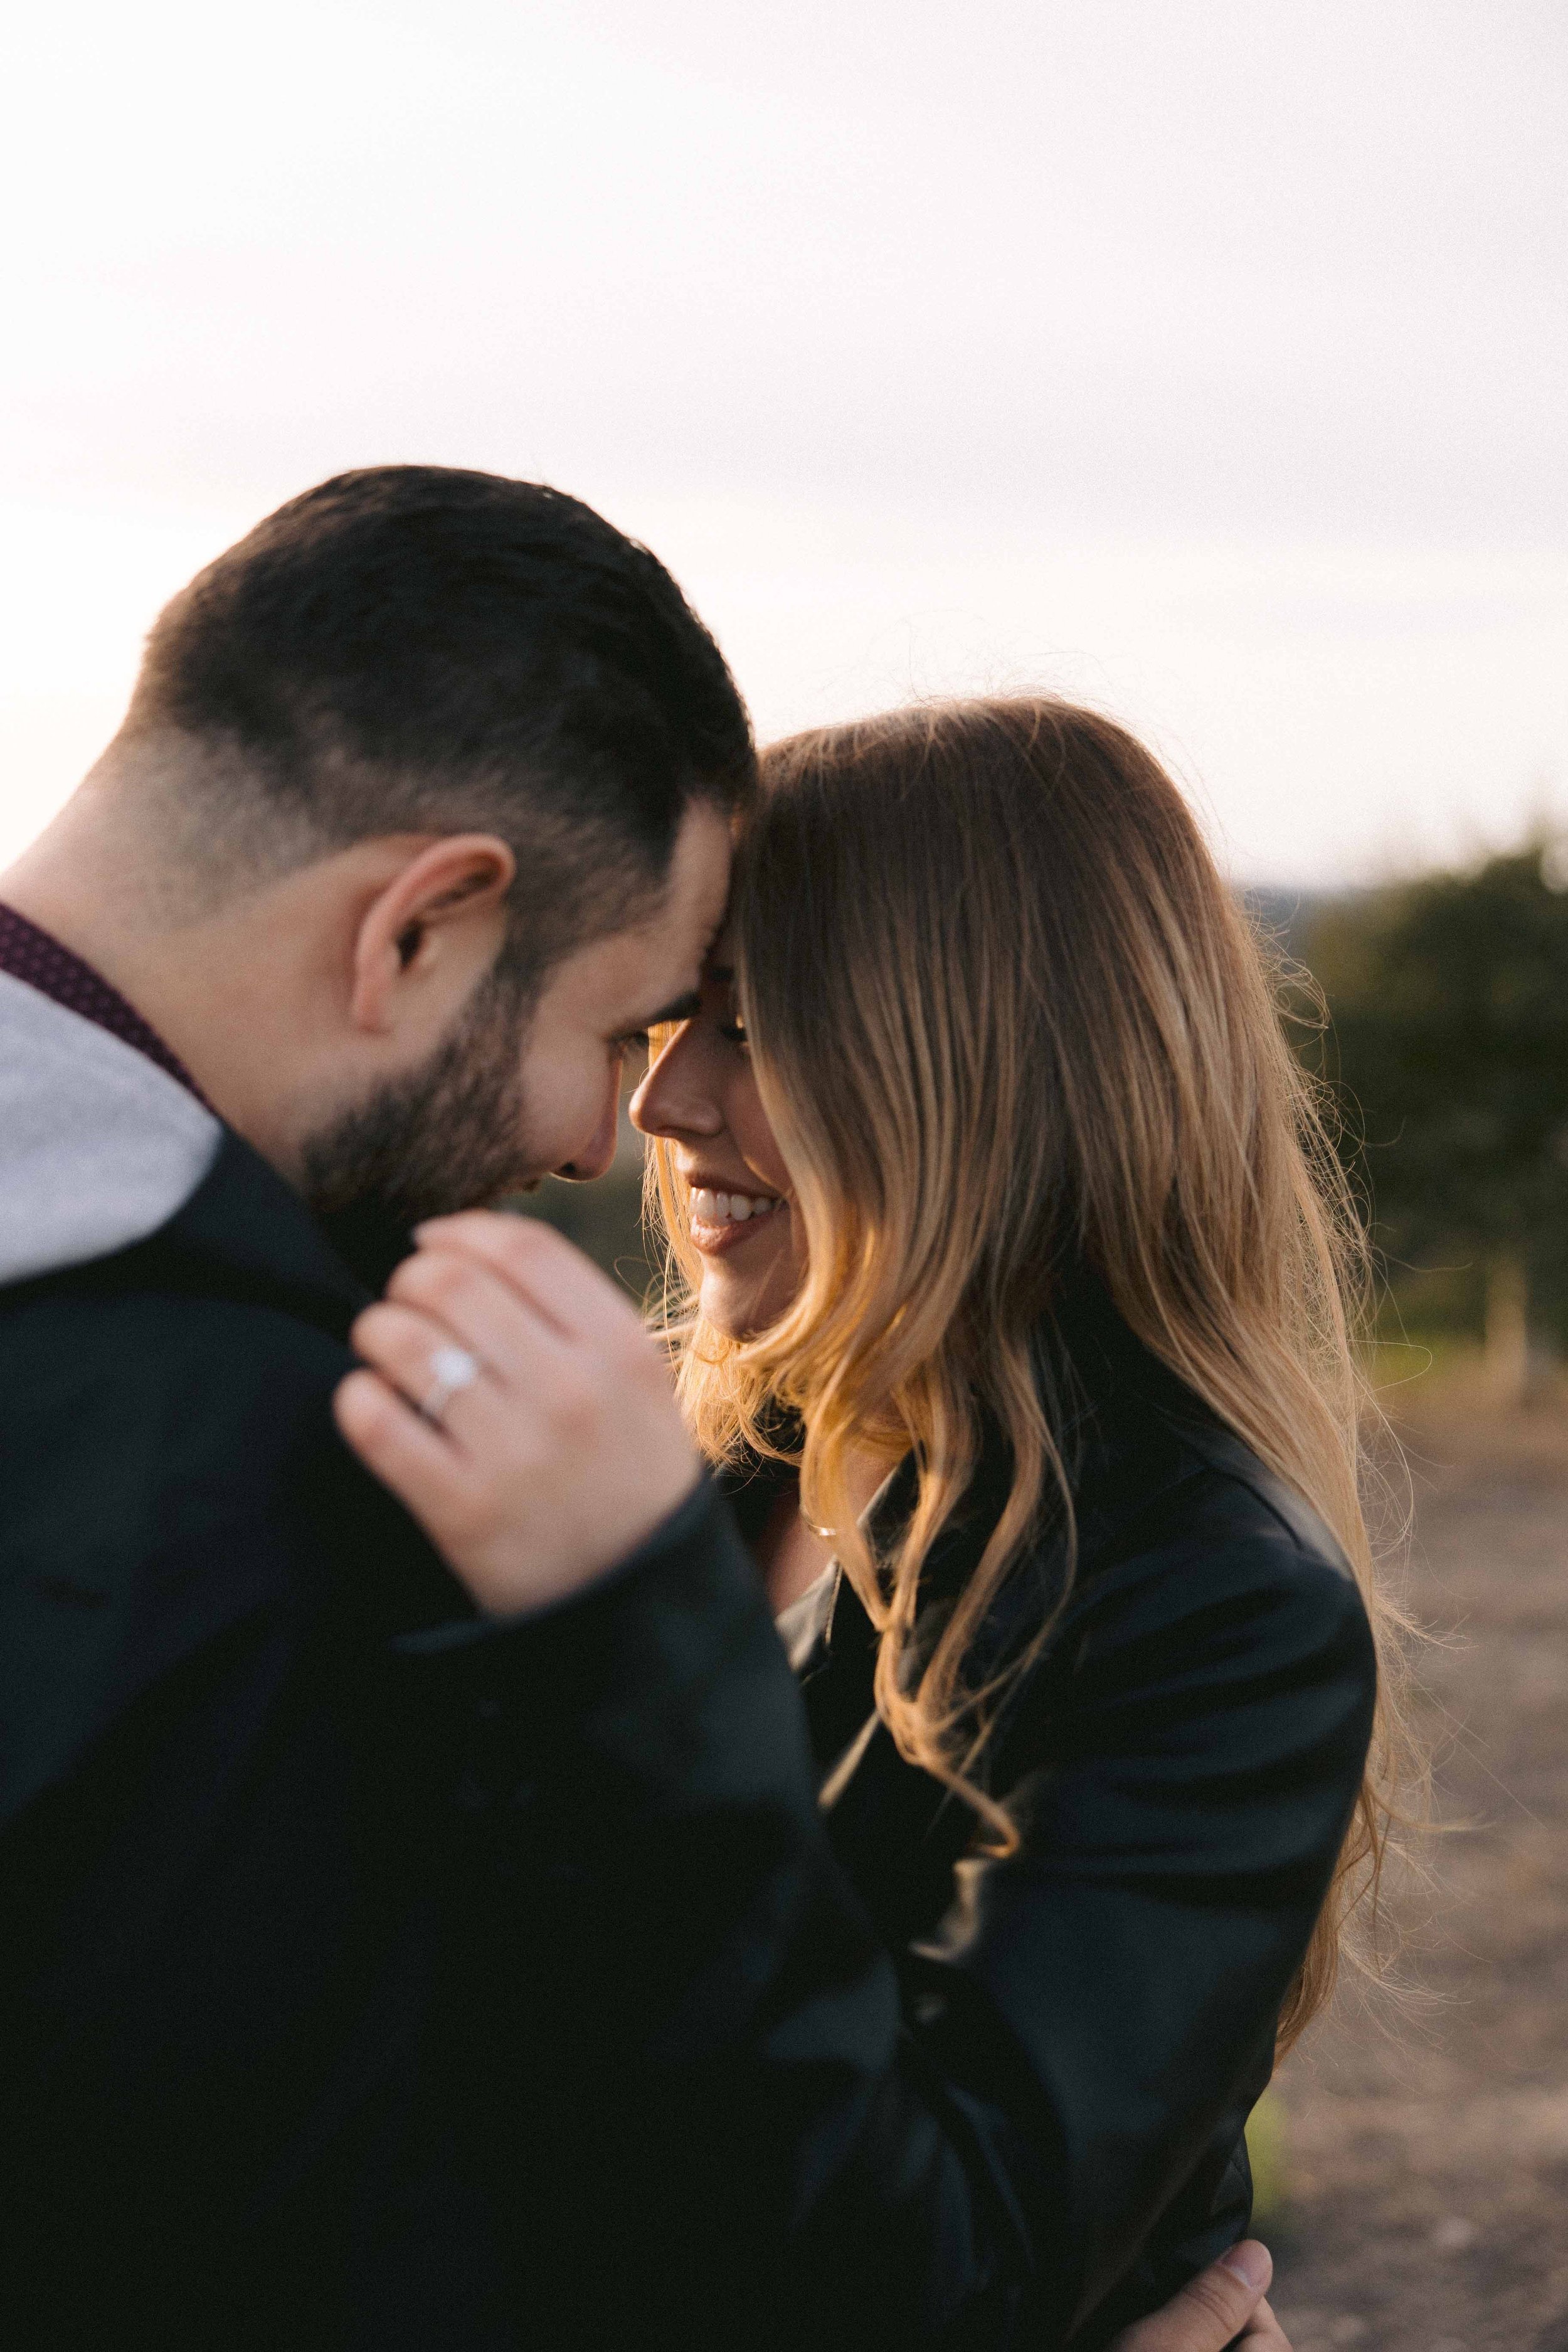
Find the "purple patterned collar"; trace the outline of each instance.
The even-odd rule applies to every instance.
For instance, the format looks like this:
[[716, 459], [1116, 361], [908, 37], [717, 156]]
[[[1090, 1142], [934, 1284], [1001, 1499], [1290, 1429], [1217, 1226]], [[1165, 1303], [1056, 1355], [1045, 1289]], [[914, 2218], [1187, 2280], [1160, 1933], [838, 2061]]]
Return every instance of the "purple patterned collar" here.
[[182, 1084], [208, 1109], [212, 1108], [185, 1067], [132, 1005], [89, 965], [47, 931], [0, 901], [0, 970], [132, 1046]]

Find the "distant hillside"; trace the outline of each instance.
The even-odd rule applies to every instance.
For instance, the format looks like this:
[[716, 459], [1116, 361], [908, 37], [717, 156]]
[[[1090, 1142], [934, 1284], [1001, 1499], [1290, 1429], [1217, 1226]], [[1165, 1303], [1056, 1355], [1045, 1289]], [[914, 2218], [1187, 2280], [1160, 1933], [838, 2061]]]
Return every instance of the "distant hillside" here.
[[1361, 894], [1346, 888], [1312, 890], [1279, 886], [1257, 885], [1243, 887], [1238, 895], [1247, 910], [1266, 934], [1279, 942], [1288, 955], [1306, 961], [1306, 942], [1312, 926], [1322, 913]]

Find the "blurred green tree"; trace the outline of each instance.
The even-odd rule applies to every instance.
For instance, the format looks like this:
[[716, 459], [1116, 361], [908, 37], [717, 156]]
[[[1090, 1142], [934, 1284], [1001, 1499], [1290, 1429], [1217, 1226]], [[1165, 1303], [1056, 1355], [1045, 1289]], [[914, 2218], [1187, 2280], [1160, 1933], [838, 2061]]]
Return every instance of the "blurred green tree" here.
[[1560, 1310], [1568, 1244], [1568, 891], [1552, 844], [1539, 840], [1466, 871], [1440, 873], [1317, 906], [1291, 942], [1324, 990], [1331, 1025], [1309, 1055], [1342, 1091], [1349, 1141], [1370, 1184], [1376, 1241], [1394, 1267], [1441, 1252], [1468, 1254], [1484, 1274], [1484, 1340], [1488, 1370], [1501, 1397], [1516, 1400], [1526, 1385], [1531, 1333]]

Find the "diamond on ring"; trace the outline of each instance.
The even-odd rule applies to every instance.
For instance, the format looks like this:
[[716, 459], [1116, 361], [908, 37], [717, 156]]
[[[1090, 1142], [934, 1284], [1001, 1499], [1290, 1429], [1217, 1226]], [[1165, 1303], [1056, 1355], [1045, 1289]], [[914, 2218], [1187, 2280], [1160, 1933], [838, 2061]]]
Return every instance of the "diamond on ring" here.
[[477, 1360], [464, 1348], [448, 1342], [437, 1349], [428, 1360], [432, 1385], [418, 1409], [422, 1417], [438, 1425], [452, 1398], [479, 1380], [480, 1368]]

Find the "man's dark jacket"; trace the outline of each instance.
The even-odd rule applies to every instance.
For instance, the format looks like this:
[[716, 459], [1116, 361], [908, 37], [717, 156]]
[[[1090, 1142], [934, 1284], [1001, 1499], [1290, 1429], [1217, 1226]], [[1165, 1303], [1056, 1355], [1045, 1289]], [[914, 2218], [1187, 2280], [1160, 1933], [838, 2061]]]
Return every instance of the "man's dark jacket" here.
[[[952, 1808], [935, 1827], [931, 1886], [960, 1868], [957, 1903], [892, 1897], [833, 1850], [803, 1700], [731, 1517], [708, 1487], [589, 1595], [526, 1622], [481, 1624], [405, 1517], [345, 1455], [329, 1417], [362, 1290], [285, 1186], [232, 1134], [196, 1139], [170, 1214], [90, 1254], [97, 1197], [40, 1188], [51, 1119], [24, 1102], [26, 1150], [0, 1234], [0, 2339], [21, 2346], [426, 2352], [677, 2340], [694, 2346], [994, 2347], [1058, 2342], [1131, 2274], [1163, 2214], [1202, 2232], [1226, 2207], [1215, 2168], [1267, 2069], [1268, 2035], [1331, 1870], [1364, 1748], [1372, 1675], [1364, 1616], [1327, 1537], [1219, 1432], [1169, 1439], [1126, 1472], [1045, 1706], [1019, 1717], [1009, 1768], [1027, 1823], [1017, 1857], [963, 1861]], [[122, 1162], [133, 1227], [169, 1174], [152, 1144]], [[849, 1642], [831, 1679], [842, 1733], [864, 1706]], [[885, 1769], [875, 1728], [847, 1799]]]

